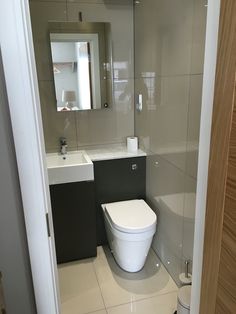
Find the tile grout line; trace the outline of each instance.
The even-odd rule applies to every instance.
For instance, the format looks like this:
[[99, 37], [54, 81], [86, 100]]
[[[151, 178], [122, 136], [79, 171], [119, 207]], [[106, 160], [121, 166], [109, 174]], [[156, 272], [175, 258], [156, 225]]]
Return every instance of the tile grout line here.
[[[178, 292], [178, 288], [176, 284], [176, 288], [173, 290], [167, 292], [159, 293], [150, 296], [144, 297], [143, 297], [139, 299], [133, 301], [134, 303], [137, 302], [146, 300], [162, 296], [170, 294], [173, 294]], [[120, 303], [112, 306], [106, 306], [105, 302], [100, 285], [97, 275], [96, 269], [94, 263], [92, 261], [94, 269], [98, 283], [99, 287], [100, 288], [102, 297], [104, 302], [105, 308], [106, 311], [111, 308], [113, 308], [129, 304], [131, 304], [131, 302]], [[164, 266], [162, 262], [160, 260], [161, 265], [163, 266], [165, 270], [168, 274], [169, 276], [173, 281], [175, 283], [173, 279], [167, 271]], [[154, 250], [152, 249], [151, 248], [153, 256], [158, 259], [157, 255], [156, 255]], [[105, 252], [102, 253], [105, 254]]]
[[104, 298], [101, 287], [99, 281], [96, 269], [94, 263], [94, 259], [92, 262], [93, 270], [94, 270], [97, 281], [99, 287], [103, 302], [104, 306], [104, 308], [107, 314], [107, 309]]
[[105, 311], [107, 314], [107, 310], [105, 309], [101, 309], [99, 310], [95, 310], [97, 311], [82, 313], [85, 314], [94, 314], [98, 313], [102, 311]]
[[149, 297], [136, 300], [135, 300], [132, 302], [123, 303], [121, 304], [107, 307], [106, 309], [111, 309], [119, 307], [130, 304], [135, 303], [144, 302], [142, 301], [153, 299], [157, 297], [165, 296], [168, 295], [177, 294], [177, 291], [171, 291], [166, 293], [155, 295], [156, 296], [151, 296]]
[[172, 291], [171, 291], [159, 294], [146, 297], [145, 297], [138, 299], [131, 301], [133, 302], [128, 302], [122, 303], [115, 305], [106, 307], [106, 309], [109, 309], [119, 307], [125, 305], [127, 305], [133, 303], [141, 302], [143, 301], [152, 299], [157, 297], [161, 297], [167, 295], [176, 293], [177, 295], [178, 290], [174, 290]]

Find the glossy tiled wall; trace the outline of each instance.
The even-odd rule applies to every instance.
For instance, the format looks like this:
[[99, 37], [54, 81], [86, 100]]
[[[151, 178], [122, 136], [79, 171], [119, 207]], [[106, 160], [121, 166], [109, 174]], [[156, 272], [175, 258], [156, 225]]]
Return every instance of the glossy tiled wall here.
[[197, 169], [198, 143], [201, 105], [205, 32], [207, 7], [206, 0], [146, 0], [135, 3], [135, 94], [143, 94], [143, 110], [135, 113], [135, 134], [140, 137], [141, 146], [148, 150], [147, 167], [147, 200], [156, 211], [158, 218], [157, 232], [153, 243], [153, 247], [175, 280], [179, 283], [179, 274], [183, 271], [184, 259], [192, 259], [194, 227], [196, 181]]
[[[36, 0], [30, 0], [30, 8], [37, 69], [39, 84], [42, 113], [46, 150], [48, 152], [58, 151], [59, 147], [59, 137], [64, 136], [68, 139], [68, 149], [73, 150], [86, 146], [119, 143], [124, 142], [126, 137], [134, 134], [134, 110], [133, 105], [134, 81], [133, 50], [133, 0], [44, 0], [40, 1]], [[50, 60], [50, 46], [48, 42], [48, 21], [78, 21], [78, 13], [80, 10], [83, 15], [83, 20], [89, 22], [111, 22], [113, 53], [113, 65], [116, 70], [113, 77], [114, 91], [114, 97], [112, 108], [100, 110], [77, 112], [57, 112], [54, 88], [53, 83], [53, 75]]]

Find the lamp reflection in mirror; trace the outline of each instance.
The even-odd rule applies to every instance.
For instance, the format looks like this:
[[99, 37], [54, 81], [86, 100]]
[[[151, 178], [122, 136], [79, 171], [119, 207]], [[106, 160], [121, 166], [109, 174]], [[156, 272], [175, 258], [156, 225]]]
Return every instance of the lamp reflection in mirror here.
[[62, 93], [62, 102], [66, 102], [64, 110], [73, 110], [74, 104], [72, 103], [76, 101], [76, 96], [75, 91], [63, 90]]

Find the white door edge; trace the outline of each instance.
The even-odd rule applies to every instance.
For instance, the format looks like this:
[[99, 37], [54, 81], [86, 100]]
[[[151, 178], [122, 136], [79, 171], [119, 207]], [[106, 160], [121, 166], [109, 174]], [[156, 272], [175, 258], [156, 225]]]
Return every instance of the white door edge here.
[[199, 149], [197, 185], [196, 204], [195, 229], [194, 236], [193, 268], [190, 314], [199, 314], [200, 306], [201, 283], [203, 256], [204, 240], [205, 224], [206, 202], [207, 194], [208, 170], [210, 147], [211, 131], [215, 81], [216, 65], [217, 59], [218, 37], [219, 21], [221, 0], [208, 0], [207, 26], [206, 31], [205, 59], [204, 66], [203, 84], [202, 103]]
[[[1, 48], [5, 77], [15, 145], [21, 190], [23, 203], [27, 237], [33, 281], [37, 310], [37, 314], [60, 314], [58, 282], [53, 227], [47, 174], [45, 156], [44, 141], [41, 116], [39, 95], [31, 28], [28, 0], [5, 0], [1, 2], [0, 19], [0, 30]], [[46, 217], [47, 212], [49, 216], [49, 223], [51, 231], [51, 237], [48, 237]]]

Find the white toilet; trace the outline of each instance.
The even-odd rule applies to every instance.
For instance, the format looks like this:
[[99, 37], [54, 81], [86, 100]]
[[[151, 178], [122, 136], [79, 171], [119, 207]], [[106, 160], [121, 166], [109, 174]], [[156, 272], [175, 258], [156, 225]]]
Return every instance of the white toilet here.
[[109, 244], [115, 259], [119, 266], [124, 270], [128, 272], [136, 272], [142, 269], [145, 263], [156, 229], [156, 215], [143, 199], [138, 200], [133, 200], [117, 202], [102, 205], [105, 221], [105, 226]]

